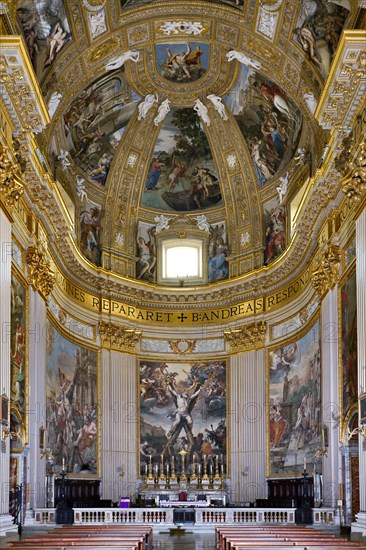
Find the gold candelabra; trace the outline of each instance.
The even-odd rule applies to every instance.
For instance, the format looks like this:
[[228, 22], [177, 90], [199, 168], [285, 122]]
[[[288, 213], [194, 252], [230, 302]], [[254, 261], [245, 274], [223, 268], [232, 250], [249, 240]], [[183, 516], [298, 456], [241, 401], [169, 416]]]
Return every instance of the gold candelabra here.
[[182, 480], [186, 480], [185, 467], [185, 456], [189, 453], [185, 450], [183, 449], [177, 454], [180, 454], [182, 459], [182, 465], [181, 469], [182, 471], [180, 479]]

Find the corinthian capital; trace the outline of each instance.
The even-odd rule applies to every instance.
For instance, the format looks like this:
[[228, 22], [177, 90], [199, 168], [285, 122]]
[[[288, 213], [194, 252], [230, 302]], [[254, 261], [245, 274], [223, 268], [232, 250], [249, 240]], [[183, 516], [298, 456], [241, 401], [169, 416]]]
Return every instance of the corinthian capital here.
[[55, 282], [55, 277], [49, 263], [46, 259], [43, 253], [39, 252], [35, 247], [30, 247], [27, 253], [28, 271], [28, 275], [31, 285], [45, 298], [52, 292]]

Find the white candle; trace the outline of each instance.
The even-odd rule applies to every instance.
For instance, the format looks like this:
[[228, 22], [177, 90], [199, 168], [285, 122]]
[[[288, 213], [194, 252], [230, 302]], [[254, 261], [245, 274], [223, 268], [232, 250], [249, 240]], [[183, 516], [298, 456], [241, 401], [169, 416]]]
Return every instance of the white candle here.
[[304, 471], [306, 471], [306, 467], [307, 463], [306, 461], [306, 457], [304, 457]]
[[225, 473], [224, 472], [224, 468], [222, 463], [221, 465], [221, 474]]
[[62, 463], [62, 470], [65, 470], [65, 458], [63, 458]]
[[198, 464], [198, 472], [200, 475], [201, 471], [201, 464]]
[[148, 467], [146, 463], [145, 465], [145, 472], [146, 476], [148, 472]]

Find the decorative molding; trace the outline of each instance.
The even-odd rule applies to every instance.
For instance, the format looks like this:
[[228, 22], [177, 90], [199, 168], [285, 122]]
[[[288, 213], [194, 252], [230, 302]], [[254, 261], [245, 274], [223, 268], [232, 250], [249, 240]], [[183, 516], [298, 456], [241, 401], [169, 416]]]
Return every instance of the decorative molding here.
[[157, 34], [161, 34], [165, 36], [175, 35], [191, 35], [198, 36], [196, 35], [206, 34], [209, 26], [198, 21], [185, 21], [181, 20], [179, 21], [167, 21], [160, 25], [157, 29]]
[[10, 160], [8, 153], [8, 149], [0, 145], [0, 200], [6, 208], [11, 209], [19, 199], [23, 193], [23, 183], [18, 174], [18, 166]]
[[316, 292], [321, 296], [325, 294], [330, 290], [332, 290], [339, 280], [340, 256], [339, 248], [332, 244], [323, 252], [320, 263], [320, 268], [313, 270], [311, 277], [311, 282]]
[[99, 332], [102, 344], [103, 347], [112, 350], [128, 352], [136, 352], [136, 345], [140, 340], [142, 332], [122, 325], [118, 325], [101, 321], [99, 324]]
[[50, 268], [50, 264], [43, 253], [39, 252], [36, 247], [30, 247], [27, 252], [28, 274], [32, 287], [40, 293], [43, 298], [46, 298], [53, 290], [56, 280], [54, 273]]
[[363, 99], [366, 89], [366, 57], [365, 34], [363, 30], [347, 30], [342, 33], [340, 42], [337, 49], [336, 57], [333, 61], [330, 75], [329, 75], [317, 108], [315, 114], [315, 116], [323, 128], [328, 130], [333, 129], [350, 129], [355, 112], [357, 112]]
[[184, 339], [180, 339], [178, 340], [168, 340], [169, 345], [173, 352], [173, 353], [182, 355], [184, 354], [188, 354], [194, 352], [195, 349], [197, 344], [197, 340]]
[[264, 347], [267, 328], [267, 324], [264, 320], [259, 323], [256, 323], [236, 329], [231, 329], [227, 331], [224, 331], [224, 335], [225, 341], [230, 343], [231, 352], [241, 352], [260, 349]]
[[352, 202], [357, 204], [361, 202], [365, 196], [366, 192], [366, 142], [362, 142], [358, 153], [353, 161], [348, 164], [351, 171], [351, 177], [342, 186], [342, 190]]

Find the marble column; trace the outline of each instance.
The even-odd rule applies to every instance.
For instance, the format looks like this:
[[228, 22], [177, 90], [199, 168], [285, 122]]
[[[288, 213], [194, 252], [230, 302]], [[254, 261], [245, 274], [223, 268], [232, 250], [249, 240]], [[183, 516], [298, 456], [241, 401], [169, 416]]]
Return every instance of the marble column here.
[[328, 455], [323, 457], [323, 506], [336, 507], [339, 497], [339, 485], [342, 479], [341, 464], [339, 453], [339, 404], [338, 367], [338, 320], [337, 287], [327, 293], [322, 302], [321, 307], [321, 354], [322, 376], [322, 400], [323, 424], [328, 428], [329, 440]]
[[[11, 292], [11, 222], [0, 208], [0, 309], [1, 333], [0, 356], [0, 394], [5, 393], [8, 398], [10, 398], [10, 356], [11, 304], [10, 300]], [[9, 465], [10, 445], [9, 436], [0, 442], [0, 536], [11, 530], [17, 529], [12, 523], [12, 517], [9, 513]], [[9, 429], [9, 426], [1, 426], [0, 429], [1, 434], [5, 428]]]
[[46, 383], [46, 304], [42, 297], [30, 287], [29, 306], [29, 332], [28, 336], [29, 346], [29, 400], [28, 410], [29, 432], [29, 443], [30, 449], [28, 460], [29, 499], [31, 508], [46, 506], [45, 483], [46, 458], [40, 459], [39, 440], [39, 429], [42, 425], [46, 429], [46, 395], [45, 397]]
[[[366, 391], [366, 210], [365, 208], [356, 223], [356, 270], [357, 292], [357, 316], [358, 350], [358, 392], [360, 394]], [[359, 471], [360, 511], [356, 517], [356, 522], [352, 523], [352, 534], [357, 533], [366, 538], [366, 443], [366, 439], [359, 435]]]
[[228, 416], [228, 432], [230, 452], [230, 502], [253, 502], [258, 498], [265, 498], [267, 494], [266, 479], [266, 416], [265, 399], [266, 359], [265, 350], [259, 350], [240, 354], [230, 357], [230, 406]]
[[101, 350], [101, 434], [100, 438], [101, 450], [102, 498], [117, 502], [121, 496], [135, 497], [136, 491], [138, 445], [137, 438], [138, 428], [136, 376], [136, 357], [126, 354], [113, 351]]

